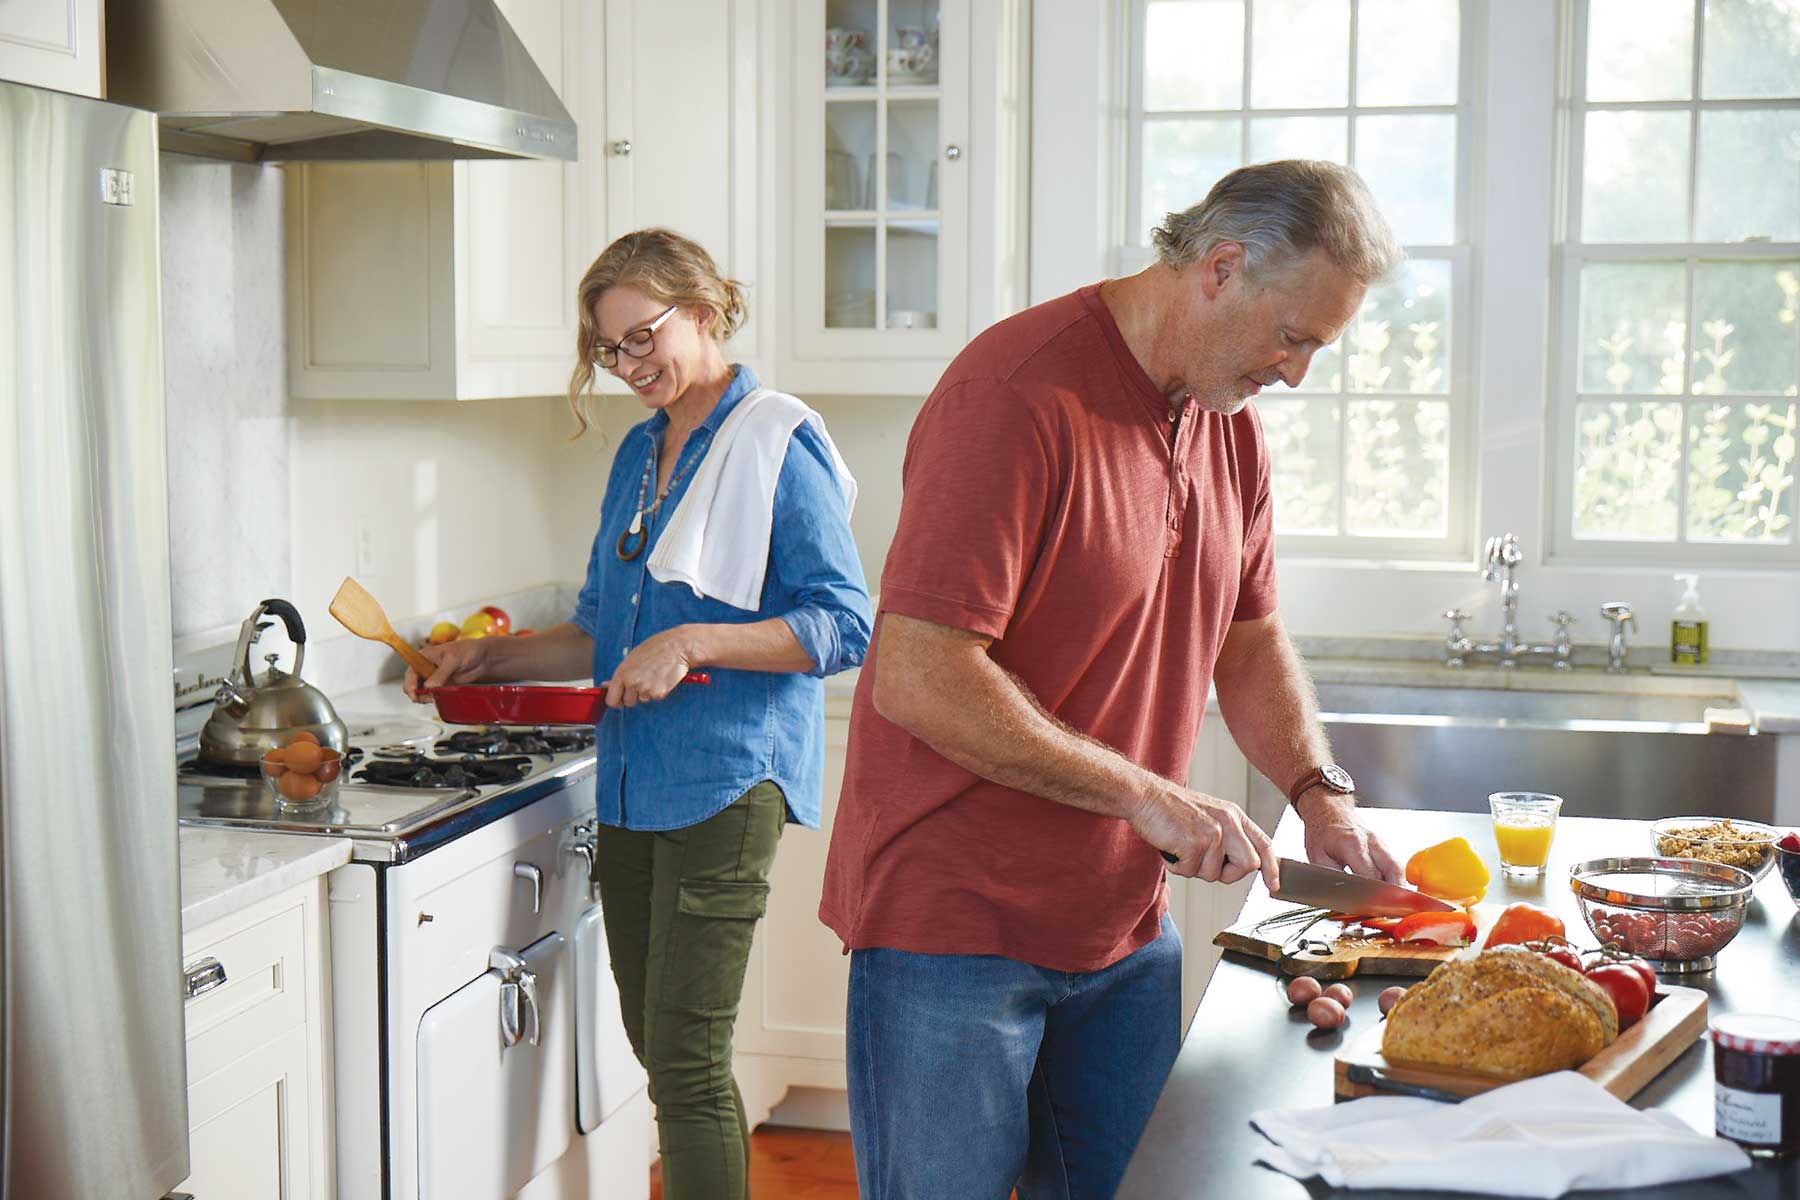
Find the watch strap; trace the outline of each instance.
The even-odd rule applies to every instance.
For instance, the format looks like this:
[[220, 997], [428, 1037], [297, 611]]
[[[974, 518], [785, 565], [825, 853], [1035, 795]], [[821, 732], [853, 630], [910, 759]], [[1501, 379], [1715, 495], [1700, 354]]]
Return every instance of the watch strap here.
[[1331, 782], [1323, 765], [1316, 766], [1305, 774], [1290, 787], [1286, 794], [1287, 801], [1290, 805], [1295, 804], [1300, 797], [1315, 786], [1323, 786], [1334, 795], [1346, 795], [1351, 793]]

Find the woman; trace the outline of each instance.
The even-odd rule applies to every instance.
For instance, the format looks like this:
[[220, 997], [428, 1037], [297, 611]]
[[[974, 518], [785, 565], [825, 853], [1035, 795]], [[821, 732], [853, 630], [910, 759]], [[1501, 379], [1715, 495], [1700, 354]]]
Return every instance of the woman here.
[[[764, 913], [776, 844], [787, 821], [818, 828], [822, 787], [823, 677], [860, 663], [871, 631], [869, 599], [848, 523], [855, 486], [817, 416], [795, 399], [759, 387], [748, 368], [727, 363], [720, 347], [747, 315], [741, 285], [722, 277], [704, 248], [670, 231], [649, 228], [617, 239], [588, 269], [579, 287], [578, 363], [568, 393], [578, 421], [597, 366], [624, 381], [652, 414], [623, 437], [613, 460], [583, 588], [572, 620], [529, 637], [459, 641], [425, 649], [438, 668], [423, 685], [587, 677], [604, 682], [607, 706], [597, 726], [599, 833], [595, 869], [629, 1040], [647, 1071], [658, 1118], [665, 1195], [673, 1200], [719, 1200], [744, 1196], [748, 1129], [731, 1070], [731, 1038], [755, 922]], [[417, 700], [421, 682], [409, 671], [406, 688]]]

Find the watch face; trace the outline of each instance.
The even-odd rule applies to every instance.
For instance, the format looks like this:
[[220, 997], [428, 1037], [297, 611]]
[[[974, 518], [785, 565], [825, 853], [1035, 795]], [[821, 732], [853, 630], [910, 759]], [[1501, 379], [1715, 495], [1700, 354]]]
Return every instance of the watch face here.
[[1322, 777], [1329, 787], [1337, 791], [1347, 793], [1355, 790], [1354, 780], [1347, 770], [1334, 763], [1322, 764], [1320, 769]]

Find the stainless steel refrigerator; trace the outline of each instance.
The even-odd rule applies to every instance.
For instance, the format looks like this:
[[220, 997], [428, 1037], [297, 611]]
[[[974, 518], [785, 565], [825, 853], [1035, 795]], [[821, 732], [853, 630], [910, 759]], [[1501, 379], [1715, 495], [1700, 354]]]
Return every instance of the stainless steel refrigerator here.
[[153, 114], [0, 81], [0, 939], [0, 1193], [8, 1200], [155, 1200], [188, 1174], [176, 819], [157, 208], [157, 137]]

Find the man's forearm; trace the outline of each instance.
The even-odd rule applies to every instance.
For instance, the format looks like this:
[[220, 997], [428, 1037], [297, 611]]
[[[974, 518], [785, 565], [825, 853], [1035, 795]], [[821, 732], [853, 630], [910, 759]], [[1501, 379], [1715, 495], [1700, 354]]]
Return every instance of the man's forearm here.
[[[1095, 813], [1128, 819], [1145, 796], [1166, 782], [1111, 748], [1066, 727], [1044, 710], [1022, 683], [993, 661], [979, 642], [971, 640], [949, 648], [949, 652], [917, 657], [902, 699], [877, 684], [876, 707], [949, 761], [994, 783]], [[875, 670], [882, 670], [884, 656], [894, 649], [891, 624]]]
[[1330, 744], [1317, 715], [1317, 703], [1311, 679], [1278, 617], [1269, 617], [1247, 636], [1235, 630], [1215, 670], [1214, 685], [1222, 714], [1236, 744], [1249, 762], [1284, 792], [1315, 766], [1330, 760]]

